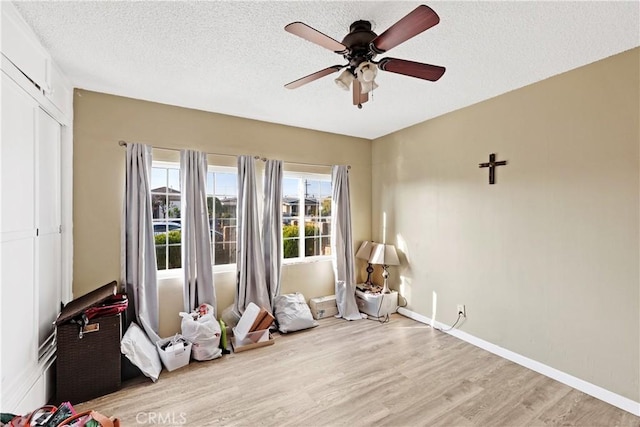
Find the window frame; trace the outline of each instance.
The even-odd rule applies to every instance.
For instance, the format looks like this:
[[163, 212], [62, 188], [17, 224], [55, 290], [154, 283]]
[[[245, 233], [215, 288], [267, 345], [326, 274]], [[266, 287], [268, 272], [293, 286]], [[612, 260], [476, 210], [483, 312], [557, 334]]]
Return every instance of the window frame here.
[[[180, 277], [183, 275], [183, 267], [159, 270], [156, 262], [156, 274], [158, 279], [164, 279]], [[211, 264], [213, 273], [222, 273], [234, 271], [236, 270], [236, 263], [214, 265], [214, 242], [212, 242], [212, 255]], [[152, 160], [152, 168], [173, 169], [179, 171], [180, 180], [182, 176], [181, 173], [180, 162], [176, 162], [160, 160]], [[207, 165], [207, 173], [228, 173], [237, 175], [238, 172], [237, 167], [233, 166]], [[182, 251], [182, 240], [180, 244]], [[182, 190], [180, 181], [180, 191]], [[181, 224], [182, 222], [182, 218], [180, 218]]]
[[[305, 224], [304, 217], [305, 219], [306, 203], [303, 185], [305, 179], [315, 181], [328, 182], [332, 189], [332, 175], [329, 173], [318, 173], [306, 172], [283, 170], [283, 187], [284, 187], [284, 179], [298, 179], [298, 195], [300, 202], [297, 219], [300, 224]], [[310, 263], [331, 260], [333, 255], [321, 255], [305, 256], [305, 242], [304, 227], [299, 227], [298, 244], [298, 253], [303, 255], [293, 258], [282, 258], [283, 265], [288, 264], [297, 264]], [[331, 226], [328, 236], [331, 242], [333, 240], [333, 236], [331, 232]], [[331, 206], [333, 210], [333, 205], [332, 194], [330, 194]], [[283, 189], [283, 200], [284, 198], [284, 188]], [[284, 246], [284, 236], [283, 238], [283, 248]]]
[[[238, 195], [237, 180], [238, 170], [237, 166], [230, 166], [208, 165], [207, 168], [207, 174], [212, 173], [217, 173], [236, 174], [236, 204]], [[219, 264], [218, 265], [214, 264], [215, 260], [215, 242], [211, 242], [212, 244], [211, 250], [212, 252], [212, 267], [214, 273], [219, 272], [226, 272], [235, 271], [237, 263]], [[215, 186], [213, 196], [215, 200]], [[236, 212], [236, 219], [237, 217], [237, 211]], [[209, 197], [208, 193], [206, 197]], [[237, 209], [237, 203], [235, 208]], [[215, 218], [210, 218], [211, 220]], [[237, 246], [237, 239], [236, 244]]]
[[[179, 162], [161, 161], [152, 160], [151, 171], [151, 176], [153, 173], [153, 169], [156, 168], [178, 170], [179, 181], [180, 201], [182, 203], [180, 164]], [[182, 274], [182, 267], [169, 269], [167, 268], [160, 270], [158, 267], [156, 259], [156, 274], [158, 279], [173, 277], [177, 277]], [[168, 258], [169, 247], [167, 235], [167, 243], [165, 244]], [[157, 259], [157, 254], [155, 240], [155, 232], [154, 234], [154, 251], [156, 251], [156, 257]], [[153, 189], [149, 189], [152, 200], [153, 200]], [[180, 249], [182, 252], [182, 240], [181, 238]], [[152, 217], [152, 225], [156, 219]], [[179, 218], [181, 225], [182, 223], [182, 217]], [[149, 183], [151, 187], [151, 179]], [[169, 218], [166, 218], [168, 223]]]

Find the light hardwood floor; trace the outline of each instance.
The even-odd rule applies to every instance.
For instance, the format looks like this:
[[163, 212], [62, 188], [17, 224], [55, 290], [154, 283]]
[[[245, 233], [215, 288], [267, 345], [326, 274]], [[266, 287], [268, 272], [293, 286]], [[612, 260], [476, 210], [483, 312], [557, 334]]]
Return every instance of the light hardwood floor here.
[[319, 321], [320, 327], [286, 335], [275, 335], [275, 345], [229, 355], [209, 362], [193, 362], [188, 366], [171, 372], [163, 371], [157, 383], [142, 378], [131, 381], [118, 392], [78, 405], [80, 410], [95, 409], [104, 414], [117, 416], [124, 426], [149, 425], [222, 426], [340, 426], [538, 426], [551, 425], [574, 426], [640, 426], [639, 418], [553, 380], [396, 313], [386, 325], [370, 320], [351, 322], [332, 318]]

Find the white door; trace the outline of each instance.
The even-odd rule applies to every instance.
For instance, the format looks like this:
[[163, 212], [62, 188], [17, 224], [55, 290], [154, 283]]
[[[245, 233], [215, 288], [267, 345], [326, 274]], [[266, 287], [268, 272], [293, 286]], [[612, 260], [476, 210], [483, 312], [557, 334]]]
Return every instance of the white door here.
[[44, 355], [51, 346], [54, 330], [53, 324], [60, 309], [61, 297], [61, 240], [60, 227], [61, 221], [60, 186], [60, 124], [41, 109], [38, 108], [36, 134], [36, 224], [37, 230], [36, 249], [38, 308], [38, 332], [39, 356]]
[[2, 377], [0, 394], [4, 400], [20, 385], [20, 380], [37, 364], [36, 305], [34, 288], [35, 224], [35, 116], [37, 109], [37, 104], [10, 79], [2, 72], [1, 120], [2, 124], [0, 143], [0, 252], [1, 322], [2, 350], [0, 370]]

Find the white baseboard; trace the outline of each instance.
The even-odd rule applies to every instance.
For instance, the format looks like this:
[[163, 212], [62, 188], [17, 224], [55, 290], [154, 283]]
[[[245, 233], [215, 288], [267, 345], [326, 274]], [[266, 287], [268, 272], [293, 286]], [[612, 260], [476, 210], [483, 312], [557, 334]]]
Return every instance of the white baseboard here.
[[[568, 374], [539, 362], [476, 337], [463, 331], [457, 329], [453, 329], [445, 332], [471, 344], [560, 382], [635, 415], [640, 417], [640, 403]], [[425, 324], [442, 329], [447, 329], [451, 326], [433, 320], [427, 317], [402, 307], [398, 309], [398, 313], [404, 316]]]

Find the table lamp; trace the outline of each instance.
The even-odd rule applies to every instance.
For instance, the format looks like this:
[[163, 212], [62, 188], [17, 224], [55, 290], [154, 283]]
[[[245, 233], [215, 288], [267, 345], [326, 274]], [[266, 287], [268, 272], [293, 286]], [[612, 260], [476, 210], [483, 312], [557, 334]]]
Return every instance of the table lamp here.
[[374, 270], [371, 263], [369, 259], [370, 259], [373, 248], [375, 244], [370, 241], [364, 241], [361, 245], [356, 254], [356, 258], [367, 260], [368, 265], [366, 270], [368, 274], [365, 283], [366, 285], [371, 286], [372, 284], [371, 279], [371, 275]]
[[389, 274], [387, 270], [389, 265], [400, 265], [399, 260], [394, 246], [389, 244], [375, 244], [370, 257], [369, 262], [372, 264], [382, 265], [383, 269], [382, 275], [384, 280], [384, 284], [382, 293], [389, 294], [390, 290], [387, 283], [388, 276]]

